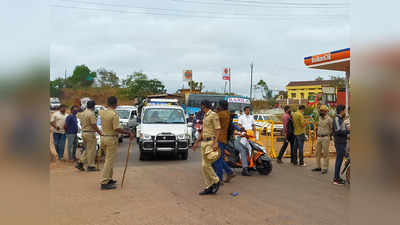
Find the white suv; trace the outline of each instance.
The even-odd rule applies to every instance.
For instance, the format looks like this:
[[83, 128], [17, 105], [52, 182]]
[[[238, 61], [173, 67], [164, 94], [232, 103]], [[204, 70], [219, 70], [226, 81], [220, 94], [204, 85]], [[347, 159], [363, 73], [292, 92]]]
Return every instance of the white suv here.
[[150, 105], [152, 106], [147, 106], [142, 109], [141, 117], [139, 120], [140, 123], [137, 127], [137, 134], [139, 138], [140, 154], [140, 160], [144, 160], [148, 156], [156, 157], [158, 153], [165, 152], [172, 154], [176, 158], [180, 155], [182, 159], [186, 160], [188, 157], [188, 151], [190, 142], [190, 138], [188, 126], [183, 108], [179, 106], [169, 105]]

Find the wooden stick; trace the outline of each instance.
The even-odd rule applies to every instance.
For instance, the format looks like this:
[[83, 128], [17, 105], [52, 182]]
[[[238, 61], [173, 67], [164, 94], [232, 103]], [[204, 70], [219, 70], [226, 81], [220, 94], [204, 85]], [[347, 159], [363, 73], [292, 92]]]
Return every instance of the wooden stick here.
[[125, 166], [122, 179], [121, 185], [121, 189], [123, 188], [124, 180], [125, 180], [125, 176], [128, 164], [130, 154], [131, 144], [132, 146], [132, 142], [130, 139], [129, 143], [127, 155], [125, 163]]

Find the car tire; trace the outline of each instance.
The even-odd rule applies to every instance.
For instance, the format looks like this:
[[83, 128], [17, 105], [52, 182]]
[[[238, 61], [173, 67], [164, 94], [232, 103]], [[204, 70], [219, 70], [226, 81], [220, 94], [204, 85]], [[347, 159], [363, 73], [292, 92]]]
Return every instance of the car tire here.
[[119, 143], [123, 143], [123, 137], [119, 137], [118, 140]]
[[188, 151], [185, 152], [181, 154], [181, 159], [183, 160], [187, 160], [188, 158]]
[[145, 155], [141, 149], [139, 152], [139, 159], [140, 161], [144, 161], [146, 159]]

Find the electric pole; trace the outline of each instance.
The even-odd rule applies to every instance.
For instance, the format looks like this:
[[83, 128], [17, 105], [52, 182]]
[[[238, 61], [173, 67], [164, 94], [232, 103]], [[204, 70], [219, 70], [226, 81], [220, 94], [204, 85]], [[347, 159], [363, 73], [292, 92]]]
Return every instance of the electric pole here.
[[229, 68], [229, 95], [231, 95], [231, 68]]
[[250, 101], [252, 98], [252, 90], [253, 86], [252, 88], [253, 76], [253, 65], [254, 67], [253, 63], [250, 64], [251, 72], [251, 77], [250, 92]]

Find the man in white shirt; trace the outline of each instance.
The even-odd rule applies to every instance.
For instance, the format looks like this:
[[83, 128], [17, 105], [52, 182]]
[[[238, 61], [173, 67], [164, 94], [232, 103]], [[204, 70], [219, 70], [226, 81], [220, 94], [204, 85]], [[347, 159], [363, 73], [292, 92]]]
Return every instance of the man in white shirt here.
[[65, 105], [61, 105], [59, 109], [59, 111], [55, 112], [51, 117], [50, 124], [53, 129], [53, 143], [58, 156], [58, 160], [63, 160], [65, 144], [66, 139], [65, 128], [64, 128], [67, 115], [65, 111], [66, 111], [66, 107]]
[[[235, 146], [239, 149], [241, 157], [242, 165], [242, 173], [240, 173], [244, 176], [250, 176], [250, 174], [248, 170], [248, 166], [247, 157], [249, 153], [250, 150], [251, 152], [251, 147], [245, 135], [245, 132], [240, 132], [241, 134], [235, 141]], [[255, 121], [252, 115], [250, 115], [250, 108], [251, 107], [247, 106], [244, 109], [245, 113], [239, 117], [239, 121], [238, 122], [240, 128], [247, 131], [249, 130], [253, 130], [254, 134], [256, 134], [256, 128]]]

